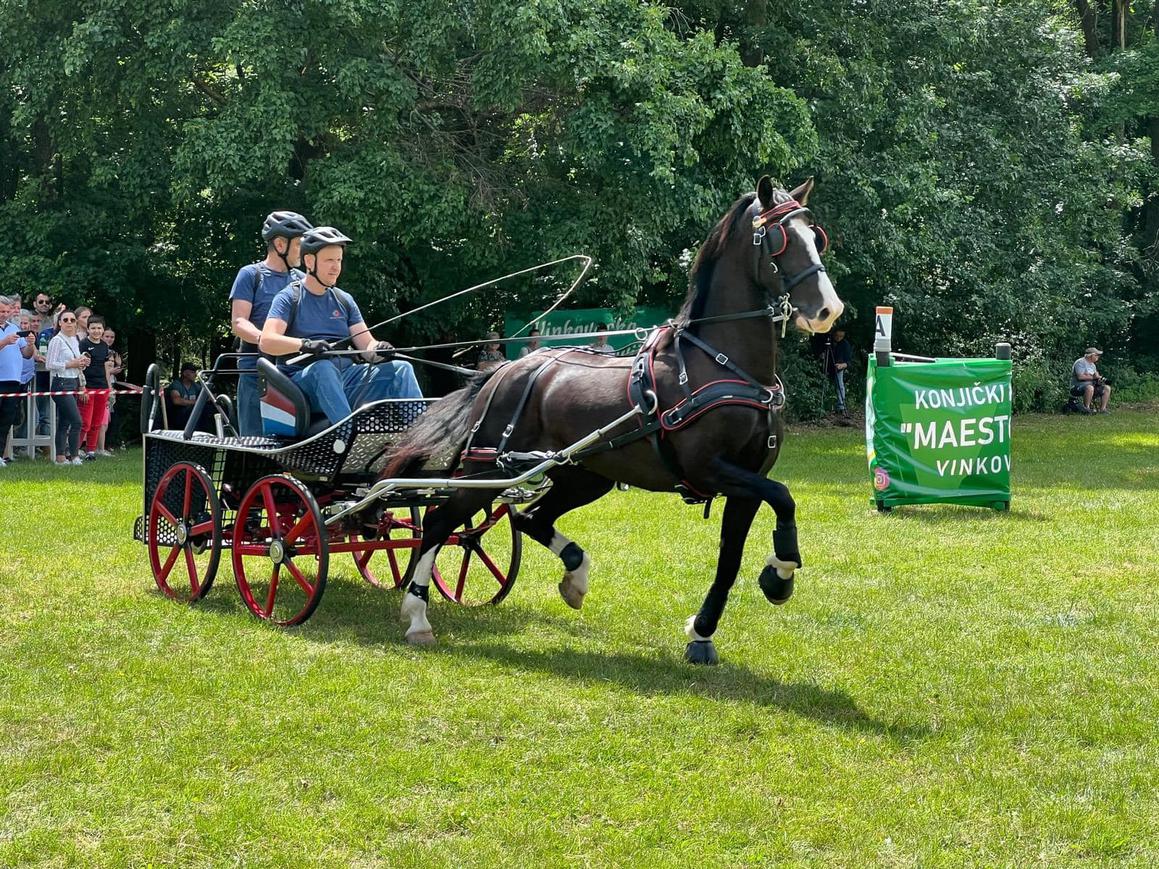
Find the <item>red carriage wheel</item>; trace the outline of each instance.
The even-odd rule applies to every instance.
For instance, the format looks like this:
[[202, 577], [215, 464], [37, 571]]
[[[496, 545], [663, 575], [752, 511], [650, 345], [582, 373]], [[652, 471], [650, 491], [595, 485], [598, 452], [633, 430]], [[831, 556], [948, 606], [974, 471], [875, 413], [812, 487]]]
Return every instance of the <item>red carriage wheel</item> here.
[[[417, 551], [417, 546], [405, 548], [373, 548], [373, 540], [365, 550], [356, 551], [352, 553], [355, 564], [362, 578], [369, 584], [377, 588], [393, 587], [400, 588], [406, 580], [409, 563]], [[405, 540], [421, 541], [421, 520], [418, 508], [411, 507], [408, 514], [398, 514], [388, 511], [380, 524], [378, 540], [400, 541]], [[381, 566], [384, 560], [389, 566], [390, 573], [379, 577], [370, 563], [377, 552], [382, 552], [384, 557], [378, 559], [377, 563]], [[351, 541], [356, 539], [352, 534]]]
[[292, 478], [280, 475], [271, 475], [258, 479], [245, 494], [236, 514], [232, 555], [236, 583], [245, 605], [255, 616], [285, 626], [301, 624], [315, 611], [325, 589], [329, 555], [328, 534], [314, 496], [303, 484]]
[[221, 508], [212, 480], [200, 465], [178, 461], [162, 476], [150, 502], [146, 535], [153, 576], [160, 591], [170, 598], [191, 603], [202, 599], [212, 586], [219, 563], [221, 548]]
[[521, 557], [522, 535], [511, 521], [511, 505], [496, 503], [474, 515], [437, 549], [432, 579], [444, 598], [463, 605], [474, 606], [499, 603], [507, 596], [517, 576]]

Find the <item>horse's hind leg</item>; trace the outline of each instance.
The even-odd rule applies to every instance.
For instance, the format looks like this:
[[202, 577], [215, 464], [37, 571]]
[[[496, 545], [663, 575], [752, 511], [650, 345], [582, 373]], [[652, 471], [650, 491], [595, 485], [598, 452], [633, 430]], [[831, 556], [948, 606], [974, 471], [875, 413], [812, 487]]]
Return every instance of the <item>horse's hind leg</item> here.
[[562, 560], [565, 572], [558, 587], [563, 600], [574, 609], [580, 609], [588, 589], [588, 576], [591, 565], [590, 556], [581, 548], [556, 530], [553, 525], [561, 515], [597, 499], [610, 491], [613, 485], [612, 481], [590, 472], [574, 468], [565, 468], [551, 474], [553, 485], [550, 491], [528, 511], [519, 514], [513, 519], [518, 529], [549, 549]]
[[401, 605], [400, 617], [406, 628], [406, 642], [417, 645], [432, 645], [435, 641], [433, 629], [427, 617], [429, 601], [429, 586], [437, 550], [461, 524], [481, 508], [490, 503], [498, 493], [489, 489], [459, 489], [443, 504], [429, 513], [423, 527], [423, 534], [418, 558]]
[[691, 663], [715, 665], [718, 659], [711, 637], [715, 632], [732, 586], [739, 571], [746, 538], [760, 503], [760, 498], [729, 496], [726, 501], [722, 519], [720, 545], [716, 575], [698, 614], [689, 618], [685, 629], [689, 640], [685, 652], [685, 660]]

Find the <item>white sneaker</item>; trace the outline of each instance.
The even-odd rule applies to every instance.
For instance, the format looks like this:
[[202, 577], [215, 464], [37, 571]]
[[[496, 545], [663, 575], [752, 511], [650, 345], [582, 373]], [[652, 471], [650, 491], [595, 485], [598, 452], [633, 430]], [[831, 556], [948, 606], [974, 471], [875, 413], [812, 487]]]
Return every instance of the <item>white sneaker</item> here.
[[71, 460], [70, 464], [76, 466], [80, 466], [84, 464], [84, 461], [79, 455]]
[[107, 450], [99, 450], [94, 454], [100, 457], [113, 457], [114, 455], [113, 453]]
[[0, 458], [0, 468], [6, 467], [8, 463], [6, 460], [1, 457]]
[[66, 458], [58, 458], [54, 460], [54, 464], [58, 466], [71, 466], [71, 461]]

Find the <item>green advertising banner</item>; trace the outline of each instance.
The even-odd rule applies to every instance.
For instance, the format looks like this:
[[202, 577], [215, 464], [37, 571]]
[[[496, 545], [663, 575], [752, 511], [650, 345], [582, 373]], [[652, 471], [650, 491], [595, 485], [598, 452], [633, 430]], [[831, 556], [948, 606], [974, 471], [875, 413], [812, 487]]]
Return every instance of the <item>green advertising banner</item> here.
[[880, 509], [898, 505], [945, 502], [1007, 509], [1010, 501], [1011, 361], [995, 359], [941, 359], [931, 362], [903, 362], [892, 359], [889, 366], [879, 366], [872, 354], [869, 361], [866, 408], [866, 445], [875, 501]]
[[[602, 324], [612, 331], [637, 328], [646, 329], [666, 322], [672, 315], [666, 309], [657, 307], [637, 307], [629, 317], [617, 317], [606, 309], [577, 309], [552, 311], [539, 324], [544, 346], [558, 346], [593, 343], [591, 338], [577, 340], [569, 339], [569, 335], [593, 332]], [[513, 315], [506, 316], [504, 327], [506, 336], [513, 336], [524, 324], [541, 315], [543, 311], [536, 311], [522, 317]], [[630, 335], [609, 337], [608, 343], [617, 350], [636, 342], [636, 338]], [[528, 334], [525, 329], [521, 334]]]

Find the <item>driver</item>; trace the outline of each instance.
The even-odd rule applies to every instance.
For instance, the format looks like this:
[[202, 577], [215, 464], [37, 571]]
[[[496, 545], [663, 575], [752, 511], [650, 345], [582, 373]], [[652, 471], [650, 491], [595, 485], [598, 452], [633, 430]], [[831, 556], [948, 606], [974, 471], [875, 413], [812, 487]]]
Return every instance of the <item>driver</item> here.
[[267, 245], [265, 260], [242, 267], [237, 274], [230, 293], [232, 332], [241, 339], [241, 352], [256, 354], [240, 357], [237, 367], [245, 373], [239, 375], [237, 388], [239, 433], [243, 436], [257, 436], [262, 434], [259, 387], [256, 373], [251, 373], [256, 367], [256, 355], [261, 334], [273, 297], [293, 281], [305, 276], [297, 269], [300, 265], [300, 237], [313, 226], [300, 214], [290, 211], [274, 211], [265, 218], [261, 234]]
[[301, 238], [301, 256], [307, 275], [303, 281], [294, 281], [274, 297], [258, 343], [262, 352], [276, 356], [308, 354], [318, 357], [333, 349], [334, 343], [346, 339], [363, 353], [363, 358], [387, 360], [377, 364], [356, 364], [350, 355], [320, 358], [297, 365], [279, 364], [279, 368], [300, 387], [314, 410], [323, 413], [332, 425], [350, 417], [353, 408], [385, 398], [422, 398], [411, 364], [391, 359], [393, 348], [389, 342], [376, 340], [368, 328], [352, 296], [335, 286], [341, 272], [345, 247], [351, 240], [332, 226], [310, 229]]

